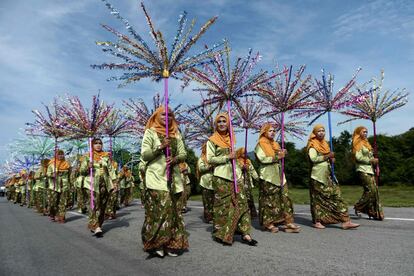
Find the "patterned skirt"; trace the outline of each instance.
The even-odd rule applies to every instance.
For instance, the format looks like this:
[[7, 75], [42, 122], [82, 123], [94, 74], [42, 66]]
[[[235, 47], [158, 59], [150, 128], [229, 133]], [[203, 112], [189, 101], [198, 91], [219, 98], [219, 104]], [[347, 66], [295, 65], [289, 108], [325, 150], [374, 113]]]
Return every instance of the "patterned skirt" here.
[[367, 174], [362, 172], [358, 172], [359, 177], [361, 185], [364, 190], [362, 196], [356, 204], [355, 203], [354, 209], [359, 212], [367, 214], [368, 216], [378, 220], [384, 220], [384, 215], [383, 210], [380, 202], [378, 188], [376, 184], [374, 175]]
[[293, 223], [293, 205], [291, 200], [288, 195], [288, 186], [286, 185], [282, 188], [266, 181], [260, 179], [259, 202], [259, 223], [263, 226], [268, 228], [272, 226], [272, 225]]
[[251, 226], [251, 219], [246, 196], [243, 187], [243, 183], [239, 183], [239, 193], [236, 195], [234, 191], [234, 186], [233, 182], [219, 177], [214, 176], [213, 179], [214, 196], [213, 215], [213, 237], [227, 244], [232, 244], [234, 235], [236, 231], [242, 235], [250, 234]]
[[319, 222], [323, 224], [333, 224], [346, 222], [350, 220], [348, 212], [348, 207], [342, 198], [340, 189], [338, 185], [333, 184], [333, 183], [329, 177], [328, 184], [324, 184], [313, 179], [311, 179], [310, 184], [310, 200], [312, 219], [313, 223]]
[[178, 202], [182, 193], [175, 194], [171, 196], [170, 192], [150, 189], [145, 189], [145, 218], [141, 233], [144, 251], [150, 252], [154, 250], [162, 249], [183, 250], [188, 249], [189, 245], [188, 240], [188, 234], [185, 230], [184, 220]]
[[214, 190], [206, 189], [207, 188], [202, 188], [202, 196], [204, 211], [204, 221], [207, 223], [213, 220], [213, 208], [214, 194]]

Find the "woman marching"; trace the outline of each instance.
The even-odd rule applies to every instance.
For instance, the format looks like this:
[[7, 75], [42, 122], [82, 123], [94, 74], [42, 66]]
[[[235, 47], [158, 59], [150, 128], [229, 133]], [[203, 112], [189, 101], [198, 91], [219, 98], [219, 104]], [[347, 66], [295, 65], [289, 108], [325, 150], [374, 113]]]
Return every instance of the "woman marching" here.
[[214, 191], [212, 183], [213, 173], [213, 167], [207, 162], [206, 151], [206, 142], [202, 146], [201, 155], [198, 160], [197, 167], [197, 176], [199, 180], [199, 184], [202, 188], [202, 199], [203, 203], [204, 211], [203, 215], [205, 223], [212, 223], [213, 219], [213, 211]]
[[47, 175], [49, 179], [50, 201], [49, 217], [52, 221], [56, 221], [60, 223], [65, 223], [65, 218], [68, 194], [70, 191], [71, 182], [70, 184], [70, 176], [71, 168], [69, 163], [65, 160], [65, 156], [63, 150], [58, 150], [55, 158], [50, 161], [47, 171]]
[[46, 203], [46, 189], [48, 188], [47, 183], [47, 171], [48, 165], [50, 161], [49, 159], [43, 159], [41, 161], [39, 169], [35, 172], [34, 178], [35, 182], [34, 191], [35, 191], [34, 195], [35, 199], [35, 205], [38, 213], [45, 215]]
[[294, 224], [293, 211], [293, 205], [288, 193], [288, 188], [285, 177], [283, 180], [283, 188], [281, 184], [281, 177], [279, 160], [286, 156], [286, 150], [282, 151], [278, 143], [274, 140], [276, 132], [274, 127], [269, 122], [262, 126], [259, 137], [259, 141], [255, 149], [256, 158], [259, 162], [260, 187], [259, 198], [259, 221], [264, 230], [274, 233], [279, 232], [278, 224], [282, 224], [281, 229], [286, 232], [291, 233], [300, 233], [300, 227]]
[[330, 164], [335, 162], [334, 153], [330, 151], [330, 147], [325, 138], [325, 129], [323, 125], [317, 123], [314, 127], [307, 144], [307, 150], [310, 161], [312, 165], [310, 184], [310, 199], [313, 227], [320, 229], [324, 229], [325, 228], [324, 224], [331, 224], [342, 223], [342, 229], [348, 229], [356, 228], [360, 225], [351, 222], [348, 212], [348, 208], [341, 196], [339, 185], [334, 183], [331, 174], [331, 166]]
[[251, 220], [246, 196], [243, 185], [243, 177], [240, 166], [236, 167], [239, 192], [236, 194], [234, 189], [232, 164], [231, 160], [236, 158], [235, 152], [231, 152], [230, 131], [230, 123], [228, 113], [219, 113], [215, 120], [215, 131], [207, 143], [207, 163], [214, 166], [213, 179], [214, 196], [213, 215], [213, 236], [214, 240], [225, 245], [231, 245], [233, 242], [233, 238], [236, 231], [241, 234], [241, 241], [251, 246], [255, 246], [258, 242], [252, 238], [250, 234], [251, 228]]
[[127, 165], [124, 165], [121, 170], [118, 177], [119, 181], [120, 189], [120, 204], [121, 204], [125, 207], [129, 206], [132, 200], [133, 191], [134, 185], [134, 178], [130, 169], [129, 169]]
[[[148, 120], [143, 138], [141, 149], [141, 157], [145, 164], [145, 220], [142, 227], [142, 239], [144, 251], [162, 257], [166, 254], [170, 256], [176, 256], [189, 248], [188, 238], [180, 208], [179, 201], [184, 188], [181, 179], [181, 173], [178, 164], [186, 159], [186, 153], [183, 141], [179, 132], [177, 123], [171, 110], [168, 110], [168, 138], [166, 136], [165, 116], [167, 115], [164, 106], [160, 106], [152, 115]], [[169, 157], [165, 154], [168, 149]]]
[[366, 127], [360, 126], [355, 129], [352, 138], [352, 149], [356, 165], [356, 169], [361, 185], [364, 189], [362, 196], [358, 202], [354, 205], [355, 214], [363, 213], [367, 214], [369, 218], [373, 218], [377, 220], [384, 220], [384, 215], [379, 198], [378, 188], [376, 184], [373, 167], [378, 163], [378, 159], [373, 156], [372, 147], [367, 139], [368, 132]]
[[[101, 138], [95, 138], [92, 140], [93, 158], [91, 161], [88, 154], [84, 155], [80, 168], [80, 172], [84, 177], [84, 186], [87, 191], [86, 191], [89, 198], [89, 216], [88, 227], [92, 233], [93, 232], [96, 237], [101, 237], [103, 234], [102, 227], [105, 217], [106, 206], [108, 202], [110, 194], [117, 186], [115, 173], [109, 157], [109, 153], [103, 151], [103, 144]], [[93, 186], [91, 191], [91, 189], [90, 168], [93, 168]], [[92, 200], [91, 193], [93, 191], [94, 207], [92, 210], [90, 202]]]

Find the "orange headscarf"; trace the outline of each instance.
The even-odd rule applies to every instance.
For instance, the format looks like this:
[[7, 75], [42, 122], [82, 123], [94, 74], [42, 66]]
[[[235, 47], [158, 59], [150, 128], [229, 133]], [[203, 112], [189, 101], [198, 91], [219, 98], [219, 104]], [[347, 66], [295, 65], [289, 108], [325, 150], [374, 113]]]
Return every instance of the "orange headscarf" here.
[[321, 124], [316, 124], [313, 129], [312, 132], [309, 137], [307, 145], [307, 150], [308, 152], [310, 148], [314, 148], [317, 152], [324, 154], [328, 154], [330, 151], [330, 147], [326, 140], [324, 138], [322, 141], [318, 140], [316, 135], [318, 130], [321, 128], [323, 128], [325, 129], [323, 125]]
[[[148, 120], [147, 124], [146, 125], [145, 130], [152, 128], [153, 129], [158, 133], [164, 135], [166, 134], [166, 130], [165, 126], [162, 122], [166, 119], [161, 115], [165, 110], [164, 106], [159, 106], [155, 111]], [[168, 116], [172, 118], [172, 120], [168, 127], [169, 129], [169, 137], [176, 137], [179, 132], [177, 123], [174, 115], [172, 111], [171, 110], [168, 112]]]
[[[218, 114], [215, 119], [215, 130], [214, 134], [208, 139], [216, 145], [222, 148], [231, 148], [230, 134], [229, 129], [230, 131], [230, 122], [228, 114], [223, 112]], [[223, 135], [218, 132], [217, 129], [217, 124], [220, 117], [224, 117], [226, 119], [227, 123], [227, 129], [228, 129], [227, 133]], [[234, 140], [234, 144], [236, 141], [235, 142], [234, 132], [233, 134]]]
[[357, 152], [364, 146], [370, 151], [372, 150], [372, 147], [369, 142], [366, 138], [364, 140], [361, 136], [361, 132], [367, 128], [363, 126], [359, 126], [354, 130], [352, 138], [353, 154], [354, 154]]
[[121, 172], [120, 171], [120, 176], [126, 176], [124, 177], [128, 178], [132, 176], [132, 174], [128, 167], [127, 166], [123, 166]]
[[181, 162], [180, 164], [179, 162], [179, 167], [181, 172], [185, 170], [188, 170], [188, 164], [185, 162]]
[[275, 141], [268, 138], [267, 138], [266, 134], [272, 126], [273, 125], [269, 123], [265, 123], [260, 130], [259, 141], [258, 143], [266, 155], [266, 156], [275, 158], [276, 157], [276, 153], [280, 150], [280, 145]]
[[[52, 158], [49, 162], [49, 165], [55, 165], [55, 161], [56, 163], [56, 170], [59, 171], [65, 171], [69, 170], [70, 166], [70, 165], [65, 159], [61, 160], [60, 160], [55, 157], [56, 158]], [[62, 152], [64, 151], [60, 150], [58, 152], [57, 150], [57, 155], [62, 154], [64, 153]]]
[[[244, 165], [245, 159], [244, 160], [245, 154], [245, 148], [243, 147], [236, 149], [236, 158], [238, 163], [239, 161], [239, 164]], [[250, 161], [247, 156], [246, 161], [246, 165], [249, 167], [251, 165], [251, 161]]]

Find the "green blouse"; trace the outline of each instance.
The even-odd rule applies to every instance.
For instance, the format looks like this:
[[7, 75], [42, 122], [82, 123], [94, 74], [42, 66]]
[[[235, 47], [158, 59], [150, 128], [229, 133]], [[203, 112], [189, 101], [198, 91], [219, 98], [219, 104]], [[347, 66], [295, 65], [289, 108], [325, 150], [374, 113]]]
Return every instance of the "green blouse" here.
[[374, 173], [372, 165], [370, 161], [373, 159], [373, 152], [369, 150], [365, 147], [363, 146], [360, 150], [356, 152], [355, 156], [356, 164], [356, 171], [357, 171], [373, 175]]
[[[113, 167], [110, 161], [109, 156], [103, 156], [99, 162], [93, 161], [93, 169], [94, 185], [93, 189], [95, 193], [99, 193], [99, 184], [101, 181], [106, 184], [106, 188], [109, 192], [114, 189], [114, 180], [115, 182], [117, 177], [116, 172]], [[80, 171], [80, 175], [84, 176], [83, 183], [83, 187], [87, 189], [91, 190], [90, 172], [89, 165], [89, 155], [85, 155], [81, 162]]]
[[[266, 156], [265, 152], [263, 150], [259, 144], [257, 144], [255, 148], [255, 153], [256, 157], [259, 162], [259, 173], [260, 179], [261, 179], [272, 184], [277, 186], [281, 186], [280, 166], [279, 161], [275, 161], [273, 157]], [[284, 184], [286, 184], [286, 175], [284, 175]]]
[[[207, 151], [206, 153], [207, 161], [210, 165], [214, 166], [214, 170], [213, 175], [233, 182], [233, 172], [232, 163], [228, 156], [231, 150], [227, 148], [222, 148], [216, 145], [213, 142], [209, 141], [207, 143]], [[241, 170], [239, 166], [236, 166], [236, 177], [239, 179], [241, 176]]]
[[145, 185], [144, 180], [146, 168], [146, 162], [141, 159], [143, 158], [141, 158], [138, 166], [139, 174], [139, 180], [140, 182], [139, 187], [141, 190], [145, 189]]
[[328, 184], [328, 180], [330, 176], [331, 170], [329, 159], [325, 160], [323, 154], [318, 152], [315, 148], [310, 148], [308, 153], [310, 160], [312, 164], [311, 177], [311, 179], [313, 179], [324, 184]]
[[[144, 134], [141, 149], [141, 159], [146, 162], [145, 181], [146, 188], [155, 190], [170, 191], [167, 183], [166, 168], [166, 158], [164, 152], [158, 148], [161, 144], [161, 140], [165, 138], [152, 129], [147, 129]], [[170, 167], [170, 171], [172, 179], [172, 187], [174, 193], [181, 193], [184, 189], [181, 178], [181, 174], [178, 163], [185, 161], [187, 154], [181, 137], [179, 134], [177, 138], [170, 139], [171, 156], [175, 157], [177, 164]]]
[[134, 187], [134, 177], [131, 175], [130, 177], [126, 177], [125, 175], [119, 178], [119, 180], [120, 188], [123, 189]]
[[54, 165], [53, 163], [48, 166], [47, 173], [47, 175], [49, 179], [49, 190], [52, 190], [56, 192], [63, 192], [67, 191], [71, 188], [70, 173], [70, 169], [65, 171], [56, 171], [56, 181], [54, 181], [55, 176], [54, 175]]
[[48, 183], [47, 179], [47, 174], [45, 173], [44, 172], [42, 168], [39, 168], [35, 173], [34, 177], [35, 183], [34, 187], [34, 191], [39, 191], [39, 189], [43, 189], [48, 188], [47, 183]]
[[[247, 178], [246, 184], [250, 186], [250, 188], [253, 188], [254, 186], [254, 181], [259, 181], [259, 176], [256, 171], [253, 165], [250, 162], [249, 168], [248, 166], [246, 174]], [[238, 163], [238, 164], [240, 167], [241, 170], [243, 166], [243, 163]], [[242, 171], [242, 175], [244, 178], [244, 175]]]
[[202, 158], [199, 158], [198, 160], [198, 164], [197, 164], [200, 175], [200, 178], [199, 185], [205, 189], [214, 190], [212, 184], [212, 178], [213, 174], [212, 171], [212, 167], [206, 164], [205, 163]]

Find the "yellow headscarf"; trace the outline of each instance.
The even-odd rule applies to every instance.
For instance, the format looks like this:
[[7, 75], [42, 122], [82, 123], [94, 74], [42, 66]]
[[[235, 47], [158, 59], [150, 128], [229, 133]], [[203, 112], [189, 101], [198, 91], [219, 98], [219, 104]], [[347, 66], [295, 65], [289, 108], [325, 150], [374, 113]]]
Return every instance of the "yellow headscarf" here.
[[[242, 165], [244, 165], [245, 159], [244, 160], [245, 154], [245, 148], [243, 147], [236, 149], [236, 158], [238, 163]], [[250, 161], [247, 156], [246, 161], [246, 165], [248, 168], [251, 164], [251, 161]]]
[[[65, 171], [69, 170], [70, 166], [70, 165], [65, 159], [61, 160], [60, 160], [56, 158], [52, 158], [49, 162], [49, 165], [55, 165], [55, 161], [56, 163], [56, 170], [59, 171]], [[58, 150], [57, 153], [57, 155], [63, 154], [65, 153], [61, 150]]]
[[262, 127], [260, 131], [259, 137], [259, 141], [258, 143], [266, 155], [266, 156], [275, 158], [277, 153], [280, 149], [280, 145], [275, 141], [271, 139], [267, 138], [266, 134], [273, 125], [270, 123], [265, 123]]
[[321, 141], [317, 139], [317, 137], [316, 135], [318, 130], [321, 128], [325, 129], [325, 127], [321, 124], [316, 124], [313, 129], [312, 132], [309, 137], [307, 145], [307, 150], [308, 152], [310, 148], [314, 148], [317, 152], [324, 154], [328, 154], [330, 151], [330, 147], [326, 140], [325, 139]]
[[[152, 128], [153, 129], [158, 133], [164, 135], [165, 137], [166, 131], [165, 125], [161, 123], [165, 120], [161, 114], [165, 111], [165, 110], [164, 106], [159, 106], [151, 116], [148, 121], [146, 125], [145, 130]], [[174, 115], [173, 112], [169, 111], [168, 116], [172, 118], [172, 122], [168, 124], [169, 132], [169, 137], [176, 137], [179, 132], [177, 123]]]
[[353, 154], [354, 154], [357, 152], [364, 146], [370, 151], [372, 150], [372, 147], [369, 142], [365, 137], [365, 139], [361, 137], [361, 132], [367, 128], [363, 126], [359, 126], [354, 130], [352, 138]]
[[[230, 122], [229, 117], [227, 113], [220, 113], [216, 116], [215, 121], [215, 130], [214, 134], [208, 139], [216, 145], [222, 148], [231, 148], [230, 134]], [[226, 119], [227, 123], [227, 129], [228, 129], [227, 133], [223, 135], [218, 132], [217, 129], [218, 118], [223, 117]], [[235, 143], [236, 143], [235, 138], [233, 132], [234, 142]]]

